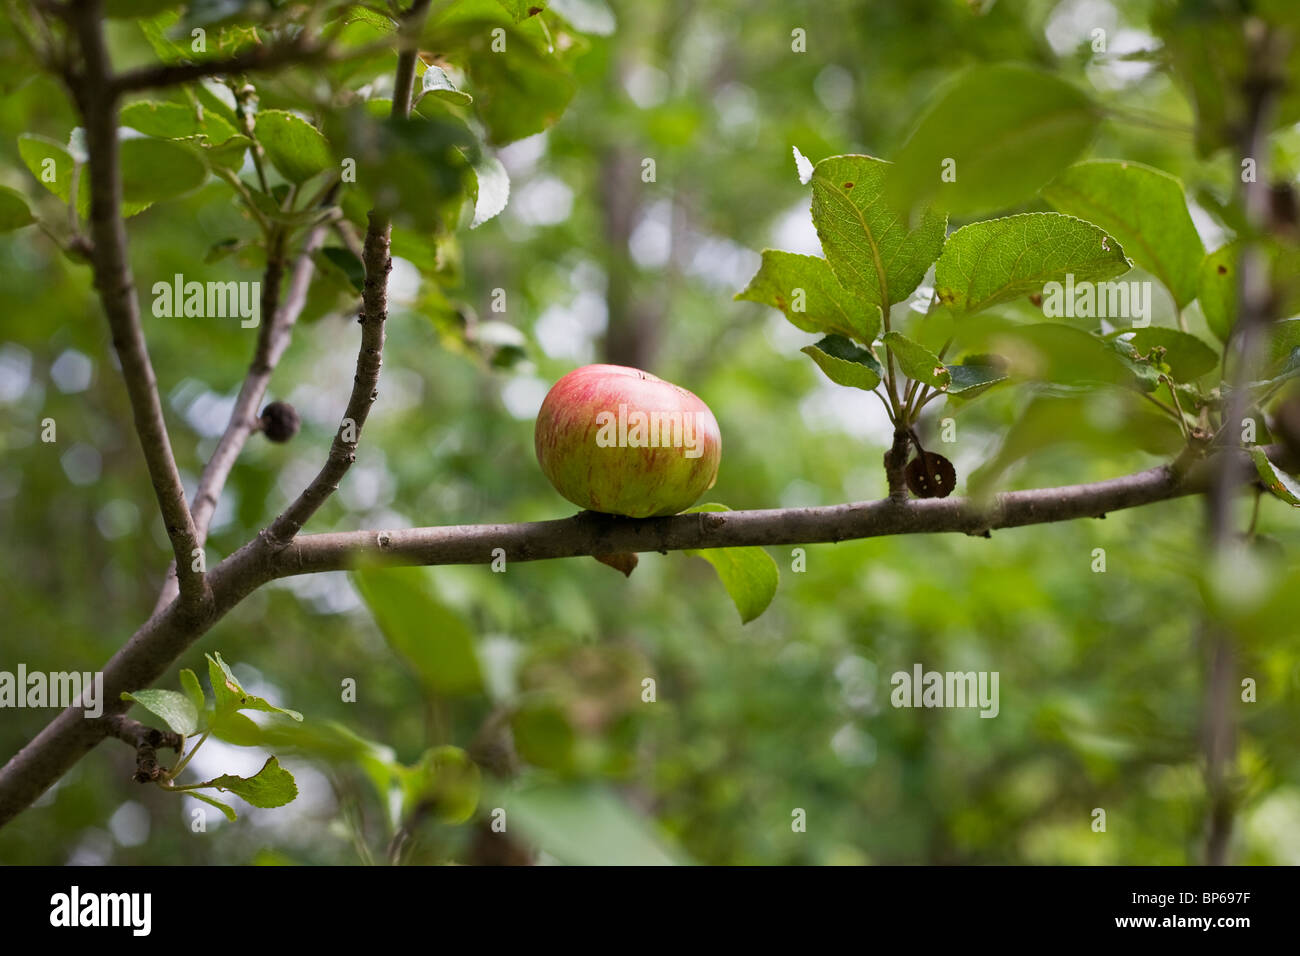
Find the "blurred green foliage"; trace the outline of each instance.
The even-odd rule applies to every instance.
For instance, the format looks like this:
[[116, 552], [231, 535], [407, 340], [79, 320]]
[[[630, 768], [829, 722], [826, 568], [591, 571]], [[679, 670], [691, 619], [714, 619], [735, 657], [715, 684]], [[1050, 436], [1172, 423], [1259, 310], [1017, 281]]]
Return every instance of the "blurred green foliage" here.
[[[297, 801], [192, 832], [193, 803], [132, 782], [133, 754], [114, 741], [99, 746], [0, 836], [3, 863], [191, 863], [514, 862], [535, 846], [557, 862], [1186, 864], [1200, 859], [1205, 800], [1200, 763], [1201, 503], [1185, 499], [1086, 521], [997, 532], [989, 539], [920, 535], [770, 550], [781, 584], [767, 613], [745, 626], [708, 563], [682, 554], [644, 555], [629, 579], [589, 559], [287, 578], [251, 595], [180, 659], [164, 687], [219, 648], [247, 690], [305, 714], [303, 725], [261, 715], [246, 748], [214, 740], [195, 761], [196, 774], [254, 773], [272, 750], [298, 780]], [[526, 77], [544, 112], [522, 116], [490, 69], [447, 60], [456, 88], [474, 96], [474, 120], [450, 99], [434, 104], [445, 147], [467, 125], [499, 149], [511, 193], [503, 214], [451, 242], [458, 185], [424, 170], [426, 205], [399, 217], [384, 373], [357, 463], [308, 531], [537, 520], [571, 513], [533, 463], [532, 418], [548, 385], [575, 365], [606, 359], [641, 365], [703, 397], [723, 427], [724, 459], [711, 499], [735, 509], [831, 504], [881, 497], [887, 422], [873, 398], [829, 383], [799, 351], [814, 341], [767, 307], [731, 299], [753, 276], [763, 247], [819, 253], [791, 153], [899, 156], [925, 104], [963, 69], [1026, 64], [1087, 91], [1102, 108], [1085, 158], [1128, 158], [1182, 179], [1208, 250], [1232, 236], [1223, 217], [1237, 163], [1195, 130], [1188, 94], [1163, 66], [1156, 29], [1171, 3], [1028, 0], [925, 3], [611, 0], [613, 32], [601, 0], [559, 0], [509, 30], [531, 44], [540, 27], [571, 38]], [[169, 553], [89, 273], [31, 226], [0, 238], [0, 608], [0, 669], [95, 670], [149, 614]], [[192, 488], [246, 370], [256, 334], [233, 319], [154, 318], [147, 306], [154, 281], [260, 279], [256, 230], [220, 181], [146, 209], [128, 223], [144, 322], [182, 473]], [[1281, 584], [1264, 571], [1233, 580], [1258, 587], [1238, 669], [1258, 682], [1258, 703], [1243, 705], [1236, 859], [1250, 863], [1300, 863], [1300, 660], [1289, 577], [1300, 536], [1284, 502], [1265, 497], [1257, 525]], [[351, 285], [341, 273], [314, 295], [267, 396], [293, 402], [305, 425], [287, 446], [251, 440], [230, 478], [209, 539], [209, 565], [236, 549], [292, 499], [319, 467], [344, 407], [357, 341]], [[1162, 436], [1132, 436], [1132, 408], [1108, 392], [1051, 407], [1022, 390], [996, 387], [956, 412], [958, 492], [981, 463], [998, 465], [997, 488], [1077, 483], [1120, 475], [1165, 460]], [[54, 79], [1, 77], [0, 184], [23, 194], [42, 221], [62, 223], [62, 205], [32, 178], [18, 149], [20, 132], [65, 143], [77, 120]], [[987, 721], [971, 710], [896, 710], [889, 705], [890, 674], [924, 668], [1000, 672], [1001, 713]], [[309, 70], [258, 83], [262, 110], [296, 109], [316, 95]], [[40, 730], [51, 712], [0, 712], [0, 754], [12, 754]], [[109, 30], [119, 64], [151, 63], [156, 54], [129, 19]], [[329, 69], [329, 83], [391, 76], [395, 55]], [[998, 451], [1009, 428], [1036, 414], [1053, 440]], [[1300, 167], [1300, 134], [1275, 137], [1277, 176], [1293, 181]], [[415, 174], [398, 146], [372, 158], [399, 185]], [[933, 403], [919, 425], [928, 445], [953, 407]], [[1175, 303], [1158, 291], [1154, 325], [1175, 326]], [[1214, 342], [1196, 304], [1185, 314], [1194, 333]], [[376, 121], [348, 113], [336, 140]], [[1047, 211], [1036, 198], [984, 213]], [[1110, 54], [1091, 52], [1093, 28], [1111, 37]], [[998, 316], [1027, 317], [1024, 301], [1002, 305]], [[1107, 832], [1092, 832], [1093, 808], [1106, 809]], [[43, 419], [57, 423], [57, 442], [40, 441]], [[504, 808], [508, 840], [492, 829]]]

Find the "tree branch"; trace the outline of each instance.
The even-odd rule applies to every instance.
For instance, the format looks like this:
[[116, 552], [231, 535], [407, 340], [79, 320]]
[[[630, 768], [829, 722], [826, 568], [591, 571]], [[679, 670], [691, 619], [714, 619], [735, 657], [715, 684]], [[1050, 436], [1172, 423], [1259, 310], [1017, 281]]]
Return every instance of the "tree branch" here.
[[[1247, 35], [1248, 72], [1243, 84], [1245, 111], [1241, 124], [1240, 153], [1256, 161], [1255, 178], [1242, 184], [1241, 204], [1249, 230], [1241, 249], [1237, 276], [1238, 316], [1225, 348], [1225, 362], [1235, 344], [1239, 354], [1229, 381], [1232, 386], [1221, 425], [1232, 446], [1239, 446], [1242, 423], [1251, 407], [1245, 383], [1253, 380], [1262, 366], [1270, 323], [1277, 317], [1268, 256], [1260, 240], [1273, 223], [1269, 191], [1269, 132], [1273, 129], [1276, 100], [1288, 81], [1281, 65], [1287, 61], [1282, 37], [1260, 21], [1250, 24]], [[1206, 863], [1217, 866], [1226, 864], [1235, 808], [1233, 773], [1237, 754], [1234, 701], [1237, 683], [1236, 642], [1231, 630], [1218, 621], [1208, 621], [1203, 633], [1206, 679], [1202, 731], [1206, 761], [1204, 774], [1209, 805], [1205, 847]], [[1233, 507], [1244, 478], [1224, 463], [1214, 473], [1206, 503], [1208, 545], [1212, 561], [1227, 558], [1238, 534], [1233, 523]]]
[[[305, 29], [287, 41], [254, 46], [228, 57], [192, 62], [154, 65], [126, 71], [110, 79], [107, 85], [117, 94], [136, 92], [179, 85], [209, 77], [235, 75], [251, 72], [269, 72], [293, 66], [324, 66], [346, 62], [392, 51], [394, 44], [388, 37], [341, 53], [329, 42], [313, 43]], [[400, 55], [416, 55], [417, 38], [409, 28], [398, 32], [397, 45]], [[405, 17], [405, 24], [418, 27], [429, 4], [427, 0], [417, 0]]]
[[[313, 253], [322, 246], [329, 227], [321, 224], [311, 231], [295, 261], [283, 301], [281, 297], [282, 256], [269, 252], [262, 288], [262, 322], [255, 351], [226, 427], [200, 477], [192, 503], [192, 510], [199, 547], [204, 545], [211, 519], [227, 479], [247, 440], [258, 428], [257, 412], [278, 362], [289, 345], [294, 327], [305, 305], [314, 270]], [[161, 611], [178, 593], [173, 564], [157, 600], [153, 613]]]
[[909, 454], [910, 434], [905, 422], [901, 420], [896, 423], [892, 444], [883, 457], [890, 499], [896, 502], [906, 502], [908, 497], [906, 488], [905, 469]]
[[80, 45], [85, 73], [69, 88], [83, 120], [89, 157], [91, 254], [95, 285], [108, 320], [130, 400], [135, 426], [178, 567], [180, 593], [187, 608], [198, 612], [207, 597], [203, 573], [192, 568], [198, 536], [178, 472], [139, 315], [139, 307], [126, 254], [127, 240], [121, 209], [121, 177], [118, 139], [118, 99], [107, 83], [111, 71], [104, 42], [100, 0], [91, 0], [69, 12]]
[[[503, 548], [509, 560], [528, 561], [626, 551], [658, 551], [833, 542], [889, 535], [948, 532], [980, 535], [993, 530], [1091, 517], [1203, 492], [1215, 463], [1211, 458], [1186, 470], [1171, 464], [1096, 483], [1003, 493], [983, 508], [967, 499], [884, 500], [817, 508], [691, 514], [640, 520], [584, 513], [569, 518], [542, 522], [304, 535], [277, 551], [261, 536], [224, 560], [207, 575], [213, 592], [212, 612], [198, 621], [188, 620], [176, 601], [146, 623], [104, 667], [106, 717], [92, 722], [76, 707], [64, 711], [0, 770], [0, 826], [15, 817], [107, 734], [105, 721], [130, 706], [119, 695], [151, 685], [211, 626], [257, 588], [275, 579], [317, 571], [346, 569], [368, 561], [411, 565], [490, 564], [495, 548]], [[1298, 466], [1280, 445], [1266, 449], [1272, 461], [1289, 470]], [[1248, 458], [1230, 449], [1242, 478], [1255, 472]]]
[[158, 762], [157, 749], [171, 749], [179, 755], [183, 747], [184, 738], [175, 732], [159, 730], [119, 714], [107, 719], [105, 725], [109, 734], [127, 743], [136, 750], [137, 766], [134, 778], [139, 784], [157, 781], [165, 772]]
[[292, 541], [305, 523], [333, 493], [355, 459], [362, 429], [377, 395], [387, 314], [387, 278], [392, 266], [389, 253], [391, 228], [387, 218], [372, 211], [363, 249], [365, 274], [362, 309], [359, 316], [362, 334], [351, 395], [324, 465], [304, 491], [261, 534], [272, 548], [280, 548]]
[[[333, 441], [325, 463], [311, 483], [260, 536], [273, 549], [279, 549], [291, 542], [305, 524], [333, 493], [355, 459], [363, 426], [377, 397], [387, 314], [387, 283], [391, 267], [391, 222], [388, 216], [371, 210], [362, 250], [362, 261], [365, 272], [362, 309], [359, 316], [362, 332], [353, 387], [342, 421]], [[408, 47], [399, 54], [391, 113], [394, 118], [408, 119], [411, 109], [417, 50]], [[408, 37], [423, 21], [430, 0], [416, 0], [404, 17], [401, 32]]]
[[[1181, 479], [1173, 465], [1160, 467], [1097, 483], [1011, 492], [998, 495], [985, 507], [967, 498], [897, 500], [893, 499], [821, 507], [702, 513], [640, 520], [584, 512], [567, 519], [507, 525], [476, 525], [303, 535], [272, 558], [270, 572], [275, 577], [351, 568], [369, 562], [404, 565], [489, 564], [497, 547], [504, 550], [507, 561], [527, 561], [621, 552], [667, 551], [747, 546], [814, 544], [899, 534], [954, 533], [981, 536], [993, 530], [1093, 517], [1191, 494], [1206, 489], [1210, 475], [1203, 465]], [[1237, 469], [1244, 475], [1250, 463], [1243, 455]], [[1280, 447], [1269, 451], [1281, 459]]]
[[[120, 74], [112, 80], [111, 86], [119, 94], [179, 85], [208, 77], [272, 70], [295, 65], [321, 65], [346, 59], [336, 55], [328, 45], [315, 45], [307, 41], [305, 31], [286, 43], [255, 46], [227, 58], [185, 63], [164, 64], [135, 69]], [[358, 50], [353, 56], [363, 56], [381, 49], [391, 49], [391, 43]]]

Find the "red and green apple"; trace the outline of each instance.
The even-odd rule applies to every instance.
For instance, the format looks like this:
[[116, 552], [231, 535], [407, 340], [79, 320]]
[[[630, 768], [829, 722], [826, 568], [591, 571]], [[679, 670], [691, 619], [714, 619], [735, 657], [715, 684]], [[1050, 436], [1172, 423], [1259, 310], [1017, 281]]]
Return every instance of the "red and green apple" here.
[[693, 505], [716, 481], [721, 452], [719, 425], [707, 405], [691, 392], [639, 369], [599, 363], [576, 369], [559, 380], [546, 396], [536, 421], [535, 448], [543, 473], [561, 495], [583, 509], [638, 518], [676, 514]]

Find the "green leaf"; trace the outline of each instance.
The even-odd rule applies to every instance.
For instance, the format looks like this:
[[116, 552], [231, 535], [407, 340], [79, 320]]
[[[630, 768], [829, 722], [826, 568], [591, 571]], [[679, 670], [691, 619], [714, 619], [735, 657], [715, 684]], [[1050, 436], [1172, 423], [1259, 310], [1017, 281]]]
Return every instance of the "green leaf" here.
[[177, 139], [194, 135], [204, 130], [195, 109], [182, 103], [163, 103], [153, 100], [141, 100], [136, 103], [130, 103], [122, 107], [120, 123], [149, 137], [160, 137], [164, 139]]
[[[1206, 256], [1200, 269], [1198, 296], [1202, 311], [1211, 330], [1220, 340], [1226, 342], [1236, 322], [1238, 307], [1237, 293], [1239, 260], [1242, 247], [1240, 242], [1232, 242]], [[1279, 293], [1278, 312], [1283, 316], [1294, 316], [1300, 308], [1300, 248], [1266, 241], [1263, 246], [1268, 258], [1268, 266]]]
[[1182, 182], [1165, 172], [1139, 163], [1113, 160], [1094, 160], [1071, 166], [1041, 191], [1045, 199], [1060, 211], [1091, 222], [1111, 234], [1137, 265], [1152, 273], [1167, 287], [1180, 310], [1197, 297], [1199, 270], [1206, 251], [1190, 217]]
[[242, 167], [247, 150], [253, 146], [253, 141], [248, 137], [241, 135], [236, 135], [214, 145], [209, 144], [203, 145], [203, 154], [210, 163], [214, 165], [237, 171]]
[[500, 161], [495, 157], [484, 155], [473, 166], [477, 179], [477, 190], [473, 218], [470, 224], [471, 229], [476, 228], [497, 215], [506, 207], [510, 192], [510, 181], [507, 171]]
[[203, 258], [204, 263], [209, 264], [223, 260], [229, 256], [246, 248], [246, 241], [232, 237], [213, 244]]
[[319, 250], [320, 255], [332, 269], [336, 270], [350, 289], [358, 293], [362, 291], [364, 285], [365, 273], [364, 265], [350, 250], [342, 247], [328, 246]]
[[180, 682], [183, 690], [193, 705], [197, 714], [202, 714], [206, 707], [206, 696], [196, 674], [188, 668], [184, 668], [179, 672]]
[[957, 330], [957, 320], [952, 310], [937, 301], [933, 301], [924, 313], [908, 308], [895, 327], [909, 338], [931, 351], [938, 352], [953, 338]]
[[1217, 353], [1197, 337], [1175, 329], [1152, 327], [1113, 333], [1116, 337], [1131, 344], [1140, 356], [1146, 357], [1151, 355], [1153, 349], [1165, 349], [1159, 363], [1175, 381], [1190, 382], [1217, 367], [1219, 363], [1219, 357]]
[[576, 762], [577, 735], [563, 707], [552, 701], [530, 701], [520, 705], [511, 716], [511, 731], [517, 752], [528, 764], [565, 774], [573, 774]]
[[432, 237], [398, 226], [394, 226], [392, 236], [392, 251], [394, 256], [399, 256], [408, 260], [422, 273], [436, 274], [439, 270], [439, 242]]
[[291, 182], [300, 184], [334, 164], [327, 141], [320, 131], [299, 116], [282, 110], [268, 110], [258, 114], [254, 134], [265, 150], [267, 157], [278, 172]]
[[1222, 341], [1226, 342], [1236, 319], [1237, 291], [1237, 263], [1240, 246], [1234, 242], [1225, 245], [1206, 256], [1200, 266], [1198, 280], [1198, 297], [1202, 312], [1211, 331]]
[[1117, 346], [1132, 349], [1126, 342], [1105, 339], [1076, 327], [1053, 322], [1021, 324], [993, 316], [979, 316], [970, 318], [961, 331], [961, 348], [976, 348], [993, 353], [1005, 359], [1009, 376], [1022, 381], [1035, 381], [1080, 388], [1094, 388], [1100, 385], [1131, 386], [1135, 384], [1135, 371], [1128, 366]]
[[758, 302], [779, 309], [793, 325], [806, 332], [829, 334], [855, 339], [869, 346], [879, 334], [882, 326], [882, 315], [879, 306], [867, 306], [849, 294], [835, 277], [825, 259], [770, 249], [763, 251], [760, 268], [743, 291], [736, 294], [735, 299]]
[[950, 235], [936, 266], [935, 283], [939, 301], [959, 313], [970, 314], [1004, 302], [1034, 294], [1045, 294], [1046, 283], [1064, 281], [1067, 274], [1073, 274], [1075, 282], [1105, 280], [1127, 272], [1130, 266], [1119, 243], [1098, 227], [1073, 217], [1055, 213], [1030, 213], [973, 223]]
[[1263, 448], [1256, 446], [1250, 448], [1249, 452], [1261, 480], [1273, 495], [1295, 507], [1300, 507], [1300, 486], [1294, 478], [1274, 465], [1268, 458], [1267, 454]]
[[[429, 24], [420, 48], [440, 52], [463, 67], [468, 75], [476, 109], [488, 131], [488, 141], [494, 145], [503, 145], [545, 130], [557, 121], [574, 95], [575, 85], [572, 76], [555, 57], [537, 48], [528, 36], [491, 18], [463, 19], [453, 8], [446, 18]], [[505, 51], [492, 50], [494, 29], [504, 31]]]
[[511, 16], [516, 23], [541, 13], [548, 5], [548, 0], [496, 0]]
[[165, 63], [174, 63], [188, 60], [192, 54], [189, 50], [172, 40], [170, 35], [179, 20], [179, 11], [165, 10], [156, 15], [140, 21], [138, 25], [142, 34], [160, 60]]
[[1285, 357], [1272, 365], [1267, 373], [1269, 377], [1260, 381], [1250, 383], [1250, 387], [1265, 392], [1273, 390], [1275, 386], [1300, 376], [1300, 347], [1296, 347]]
[[390, 646], [412, 666], [422, 683], [437, 694], [455, 696], [477, 694], [482, 688], [482, 677], [472, 632], [459, 615], [436, 598], [429, 589], [427, 572], [422, 568], [361, 569], [353, 573], [353, 580]]
[[23, 195], [15, 190], [5, 187], [0, 187], [0, 232], [9, 232], [23, 227], [36, 221], [31, 212]]
[[476, 185], [467, 152], [476, 148], [475, 139], [463, 120], [453, 117], [444, 107], [435, 103], [436, 112], [410, 119], [372, 117], [363, 107], [329, 114], [327, 126], [331, 142], [337, 145], [339, 155], [356, 159], [357, 182], [343, 193], [343, 208], [351, 217], [359, 213], [363, 229], [367, 209], [374, 208], [393, 217], [395, 222], [429, 236], [446, 233], [458, 226], [464, 204]]
[[946, 392], [951, 395], [960, 396], [964, 399], [971, 399], [997, 383], [1007, 380], [1009, 376], [1004, 367], [980, 363], [969, 357], [965, 363], [946, 366], [950, 379]]
[[27, 39], [21, 39], [10, 16], [5, 16], [0, 23], [0, 95], [9, 96], [30, 82], [44, 71]]
[[[120, 144], [123, 201], [122, 212], [127, 217], [137, 214], [156, 202], [189, 192], [201, 186], [208, 174], [203, 162], [183, 146], [166, 140], [138, 138], [123, 140]], [[43, 137], [25, 135], [19, 138], [19, 152], [28, 168], [45, 187], [65, 202], [69, 199], [74, 160], [66, 148]], [[84, 166], [78, 179], [77, 210], [83, 218], [89, 214], [90, 190]]]
[[1285, 319], [1272, 322], [1268, 328], [1268, 360], [1272, 368], [1285, 363], [1292, 358], [1295, 350], [1300, 347], [1300, 319]]
[[[32, 174], [47, 190], [66, 203], [68, 199], [73, 172], [76, 164], [66, 147], [49, 138], [33, 134], [23, 134], [18, 137], [18, 151], [24, 163]], [[80, 187], [84, 185], [84, 174], [79, 184], [79, 192], [85, 192]]]
[[233, 822], [237, 820], [237, 813], [233, 808], [223, 802], [193, 790], [183, 791], [183, 795], [189, 797], [193, 798], [217, 808], [224, 814], [229, 821]]
[[462, 107], [470, 105], [473, 101], [472, 96], [456, 88], [442, 68], [435, 65], [429, 65], [424, 72], [422, 79], [422, 88], [424, 95], [435, 97], [453, 105]]
[[662, 845], [650, 826], [633, 809], [607, 789], [586, 784], [535, 784], [497, 792], [492, 798], [506, 809], [508, 820], [517, 821], [521, 831], [542, 850], [562, 863], [570, 865], [675, 865], [678, 861]]
[[1128, 369], [1134, 379], [1132, 383], [1140, 392], [1153, 392], [1160, 388], [1163, 383], [1161, 377], [1164, 367], [1157, 367], [1146, 361], [1129, 340], [1117, 337], [1108, 337], [1104, 341], [1123, 366]]
[[258, 746], [278, 753], [293, 752], [338, 765], [354, 765], [360, 769], [374, 788], [375, 796], [386, 805], [398, 780], [406, 770], [396, 759], [391, 747], [361, 737], [338, 721], [315, 721], [302, 724], [282, 721], [272, 722], [260, 728], [242, 715], [234, 715], [247, 722], [251, 733], [236, 731], [234, 735], [217, 735], [235, 744]]
[[815, 344], [804, 347], [801, 351], [809, 355], [824, 373], [835, 383], [871, 391], [880, 383], [884, 373], [881, 365], [869, 350], [857, 346], [846, 338], [830, 334]]
[[947, 219], [929, 210], [924, 212], [916, 229], [908, 232], [905, 220], [882, 199], [889, 163], [869, 156], [845, 155], [826, 158], [815, 166], [812, 181], [812, 218], [832, 273], [857, 302], [856, 312], [870, 314], [874, 306], [884, 310], [910, 296], [943, 248]]
[[[746, 624], [760, 616], [769, 606], [775, 595], [779, 581], [779, 572], [775, 562], [762, 547], [729, 548], [685, 550], [685, 555], [703, 558], [713, 566], [741, 616], [742, 624]], [[709, 503], [690, 508], [685, 513], [730, 511], [725, 505]]]
[[217, 713], [248, 710], [286, 715], [297, 721], [303, 721], [303, 715], [296, 711], [276, 706], [261, 697], [250, 694], [244, 690], [229, 667], [218, 652], [215, 656], [206, 654], [209, 665], [209, 676], [213, 687], [215, 704]]
[[198, 101], [204, 112], [205, 119], [219, 117], [232, 129], [242, 129], [242, 120], [236, 113], [232, 106], [214, 92], [214, 88], [221, 89], [222, 85], [215, 79], [209, 78], [198, 82], [191, 87]]
[[171, 730], [183, 736], [193, 735], [198, 729], [199, 712], [188, 695], [176, 691], [157, 689], [143, 689], [134, 693], [122, 692], [122, 699], [133, 701], [163, 720]]
[[231, 710], [212, 712], [209, 726], [213, 735], [219, 739], [236, 746], [251, 747], [263, 746], [265, 735], [262, 728], [247, 715]]
[[[972, 68], [950, 83], [923, 115], [898, 155], [890, 189], [892, 204], [907, 208], [928, 200], [954, 213], [983, 212], [1005, 208], [1030, 197], [1081, 154], [1093, 137], [1101, 120], [1101, 112], [1082, 91], [1053, 75], [1034, 68], [1011, 65], [994, 65]], [[949, 169], [955, 178], [947, 182], [941, 177]]]
[[[128, 139], [120, 143], [122, 178], [123, 215], [128, 217], [137, 214], [155, 203], [190, 192], [201, 186], [207, 177], [207, 170], [202, 160], [180, 144], [158, 139]], [[78, 206], [83, 216], [89, 216], [89, 189], [78, 193]]]
[[194, 107], [178, 103], [154, 101], [138, 101], [123, 107], [120, 116], [121, 124], [152, 137], [171, 139], [177, 139], [200, 135], [208, 137], [215, 143], [223, 143], [237, 134], [236, 129], [216, 112], [205, 112], [202, 121]]
[[417, 807], [425, 810], [441, 823], [460, 824], [471, 818], [477, 806], [481, 787], [481, 771], [462, 749], [454, 746], [439, 746], [425, 751], [418, 762], [410, 768], [403, 768], [401, 784], [403, 795], [403, 817], [409, 816]]
[[1006, 432], [999, 451], [969, 476], [966, 488], [973, 497], [983, 498], [1004, 472], [1014, 464], [1047, 448], [1068, 444], [1098, 455], [1114, 455], [1133, 450], [1164, 456], [1176, 452], [1183, 444], [1182, 434], [1172, 419], [1143, 405], [1136, 394], [1120, 389], [1101, 393], [1062, 396], [1049, 394], [1035, 395]]
[[226, 774], [196, 785], [202, 787], [211, 787], [238, 795], [252, 806], [262, 808], [273, 808], [283, 806], [293, 801], [298, 796], [298, 788], [292, 775], [280, 766], [276, 757], [271, 755], [256, 775], [247, 778]]
[[946, 389], [951, 381], [951, 374], [936, 355], [900, 333], [891, 331], [885, 334], [883, 342], [897, 360], [904, 373], [910, 378], [941, 390]]

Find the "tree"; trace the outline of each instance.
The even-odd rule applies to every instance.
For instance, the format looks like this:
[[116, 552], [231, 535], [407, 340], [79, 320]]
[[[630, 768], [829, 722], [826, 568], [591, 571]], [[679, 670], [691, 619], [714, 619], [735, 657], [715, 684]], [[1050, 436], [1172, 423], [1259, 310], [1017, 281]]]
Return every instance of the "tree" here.
[[[982, 537], [1002, 529], [1096, 517], [1198, 494], [1207, 502], [1203, 616], [1206, 860], [1224, 862], [1240, 790], [1233, 713], [1246, 637], [1282, 619], [1294, 568], [1277, 560], [1250, 601], [1233, 600], [1239, 566], [1259, 558], [1254, 529], [1242, 535], [1233, 506], [1245, 490], [1298, 504], [1291, 385], [1300, 357], [1292, 316], [1295, 237], [1289, 186], [1272, 176], [1270, 137], [1293, 121], [1294, 15], [1266, 3], [1249, 19], [1216, 2], [1162, 7], [1151, 18], [1162, 45], [1131, 58], [1158, 62], [1188, 87], [1199, 155], [1231, 170], [1235, 198], [1196, 197], [1236, 238], [1207, 255], [1180, 180], [1141, 162], [1083, 158], [1107, 118], [1129, 115], [1048, 67], [991, 62], [959, 72], [917, 115], [890, 162], [835, 147], [814, 164], [794, 149], [823, 256], [768, 250], [738, 297], [771, 306], [815, 340], [801, 349], [833, 383], [877, 395], [893, 435], [884, 457], [887, 498], [861, 503], [693, 513], [641, 522], [586, 513], [560, 520], [305, 532], [367, 451], [361, 436], [381, 391], [394, 255], [414, 265], [426, 281], [419, 302], [446, 346], [498, 367], [520, 359], [519, 341], [455, 297], [461, 278], [459, 235], [505, 208], [510, 182], [495, 149], [548, 129], [598, 69], [604, 21], [583, 4], [415, 3], [401, 10], [340, 3], [275, 9], [86, 2], [13, 7], [6, 39], [16, 76], [41, 71], [62, 83], [78, 127], [67, 141], [23, 134], [17, 154], [52, 201], [6, 192], [12, 229], [34, 224], [94, 281], [173, 561], [150, 616], [103, 668], [106, 714], [93, 720], [67, 707], [0, 770], [0, 824], [24, 810], [102, 740], [116, 736], [136, 749], [138, 778], [192, 793], [195, 785], [232, 791], [256, 806], [280, 806], [297, 790], [274, 756], [252, 777], [224, 774], [198, 785], [174, 782], [196, 748], [165, 770], [156, 751], [201, 736], [332, 755], [365, 768], [380, 793], [399, 786], [405, 799], [386, 851], [398, 860], [425, 819], [464, 821], [476, 812], [481, 768], [500, 780], [524, 762], [566, 772], [581, 751], [552, 741], [575, 731], [563, 701], [485, 712], [467, 749], [435, 745], [407, 764], [339, 727], [319, 731], [245, 688], [219, 655], [209, 658], [212, 705], [192, 671], [180, 671], [183, 691], [149, 690], [211, 628], [272, 581], [347, 570], [390, 643], [411, 662], [436, 702], [483, 686], [468, 630], [422, 584], [378, 566], [490, 565], [630, 552], [696, 551], [713, 563], [746, 622], [764, 612], [776, 591], [775, 565], [762, 548], [947, 531]], [[146, 337], [126, 219], [222, 187], [242, 211], [238, 234], [208, 254], [261, 268], [256, 297], [217, 284], [153, 283], [153, 316], [211, 315], [216, 300], [257, 330], [250, 367], [191, 493], [187, 494]], [[263, 400], [297, 325], [359, 300], [354, 381], [322, 465], [274, 517], [208, 567], [208, 536], [227, 482], [252, 436], [292, 438], [298, 412]], [[608, 355], [641, 362], [656, 352], [657, 311], [633, 295], [638, 273], [620, 255], [650, 204], [635, 185], [655, 183], [664, 166], [605, 130], [596, 144], [602, 241], [615, 250], [607, 266]], [[998, 493], [1007, 470], [1067, 434], [1113, 454], [1159, 454], [1163, 463], [1116, 477]], [[996, 452], [968, 476], [932, 447], [934, 402], [949, 401], [945, 424], [1000, 390], [1026, 395]], [[116, 65], [137, 43], [117, 40], [115, 16], [132, 18], [150, 49], [141, 66]], [[1135, 267], [1153, 279], [1173, 307], [1168, 325], [1153, 323], [1152, 281], [1121, 279]], [[591, 665], [633, 699], [635, 663]], [[167, 733], [124, 716], [132, 700], [164, 721]], [[685, 188], [669, 203], [675, 229], [689, 222]], [[259, 727], [240, 710], [286, 712], [288, 720]], [[545, 830], [547, 798], [537, 796], [522, 814]], [[629, 703], [606, 700], [602, 720], [618, 726]], [[709, 82], [719, 98], [730, 88], [725, 62]], [[569, 796], [606, 815], [605, 796]], [[603, 72], [618, 79], [626, 67], [613, 56]], [[619, 761], [611, 751], [590, 765], [607, 770]], [[949, 496], [961, 476], [968, 496]]]

